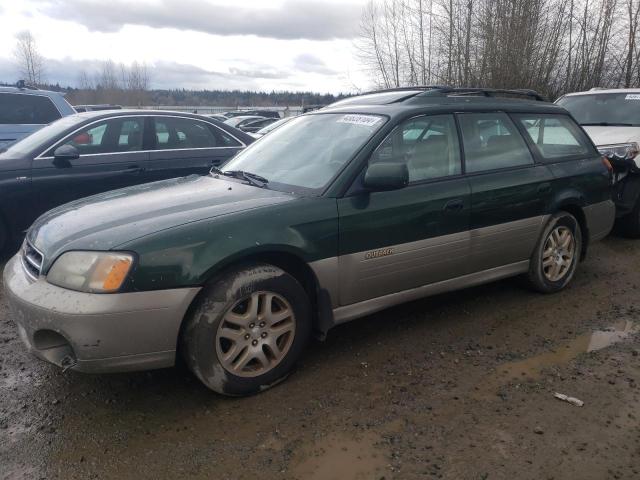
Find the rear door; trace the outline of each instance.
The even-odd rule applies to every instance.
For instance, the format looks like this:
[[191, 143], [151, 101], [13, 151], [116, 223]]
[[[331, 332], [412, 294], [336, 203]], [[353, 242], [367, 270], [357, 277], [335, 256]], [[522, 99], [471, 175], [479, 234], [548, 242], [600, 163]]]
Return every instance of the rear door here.
[[155, 180], [179, 177], [194, 174], [203, 175], [208, 174], [212, 166], [219, 166], [237, 153], [240, 149], [244, 148], [244, 144], [234, 137], [211, 123], [189, 117], [169, 116], [154, 116], [151, 123], [153, 131], [149, 165], [149, 175]]
[[[73, 132], [34, 160], [32, 164], [32, 185], [41, 212], [66, 202], [98, 193], [146, 182], [145, 169], [148, 153], [143, 151], [144, 117], [138, 116], [125, 117], [119, 116], [95, 121]], [[79, 153], [79, 159], [59, 161], [54, 158], [54, 150], [63, 145], [73, 146]]]
[[410, 185], [400, 190], [376, 192], [357, 192], [338, 200], [340, 220], [340, 305], [346, 305], [462, 275], [466, 271], [469, 253], [470, 187], [462, 172], [459, 142], [453, 115], [418, 116], [399, 125], [375, 151], [369, 162], [406, 162], [410, 177]]
[[500, 112], [486, 113], [469, 113], [457, 114], [463, 140], [466, 173], [471, 187], [471, 257], [470, 268], [476, 272], [528, 260], [538, 239], [551, 201], [553, 176], [545, 165], [535, 163], [534, 158], [519, 130], [507, 114]]

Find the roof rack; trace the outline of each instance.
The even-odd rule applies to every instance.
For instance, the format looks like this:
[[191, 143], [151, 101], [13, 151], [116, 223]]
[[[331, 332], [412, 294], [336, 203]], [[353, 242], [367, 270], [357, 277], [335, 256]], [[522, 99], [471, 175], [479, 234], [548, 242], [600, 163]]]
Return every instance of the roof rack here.
[[528, 89], [502, 89], [488, 88], [466, 87], [452, 87], [444, 85], [422, 85], [420, 86], [415, 86], [399, 87], [373, 91], [363, 93], [362, 95], [381, 93], [409, 91], [423, 91], [420, 95], [435, 96], [446, 96], [481, 95], [487, 97], [506, 96], [510, 95], [531, 98], [537, 101], [546, 101], [548, 100], [535, 91]]
[[30, 85], [25, 82], [25, 80], [18, 80], [16, 83], [16, 87], [20, 89], [39, 90], [37, 87]]
[[535, 91], [528, 89], [501, 89], [487, 88], [465, 87], [443, 87], [429, 90], [422, 95], [464, 96], [468, 96], [481, 95], [485, 97], [514, 96], [524, 97], [533, 99], [537, 101], [541, 101], [545, 102], [548, 100]]

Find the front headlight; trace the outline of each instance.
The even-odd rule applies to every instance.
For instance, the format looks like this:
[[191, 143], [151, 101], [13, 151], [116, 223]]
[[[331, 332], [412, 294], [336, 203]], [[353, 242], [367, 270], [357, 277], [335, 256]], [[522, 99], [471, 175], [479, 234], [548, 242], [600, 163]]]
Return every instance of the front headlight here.
[[62, 254], [55, 262], [47, 274], [47, 282], [68, 289], [93, 293], [111, 293], [119, 290], [127, 276], [133, 263], [133, 256], [127, 253], [113, 252], [72, 251]]
[[638, 154], [640, 150], [638, 143], [634, 142], [619, 144], [606, 145], [598, 146], [598, 151], [603, 155], [608, 157], [612, 157], [612, 156], [624, 159], [625, 160], [633, 160]]

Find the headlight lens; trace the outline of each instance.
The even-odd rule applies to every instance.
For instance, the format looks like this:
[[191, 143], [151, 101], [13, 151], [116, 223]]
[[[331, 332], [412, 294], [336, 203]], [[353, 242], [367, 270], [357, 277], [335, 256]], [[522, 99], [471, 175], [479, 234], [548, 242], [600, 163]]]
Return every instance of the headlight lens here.
[[65, 253], [57, 259], [47, 274], [47, 281], [52, 284], [73, 290], [94, 293], [111, 293], [119, 290], [127, 276], [133, 263], [133, 256], [127, 253], [101, 252], [90, 252], [74, 251]]
[[598, 146], [598, 149], [601, 154], [607, 156], [607, 157], [614, 156], [630, 160], [634, 159], [640, 151], [639, 145], [635, 142], [630, 143]]

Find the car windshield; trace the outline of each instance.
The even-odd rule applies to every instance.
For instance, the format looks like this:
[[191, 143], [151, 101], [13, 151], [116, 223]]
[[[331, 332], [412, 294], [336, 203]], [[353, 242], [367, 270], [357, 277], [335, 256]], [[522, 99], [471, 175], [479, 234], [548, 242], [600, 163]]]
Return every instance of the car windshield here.
[[242, 171], [261, 176], [268, 180], [269, 188], [287, 191], [303, 191], [310, 192], [322, 190], [368, 140], [385, 122], [385, 118], [378, 115], [334, 114], [317, 114], [295, 118], [237, 155], [223, 167], [223, 171]]
[[0, 151], [0, 158], [15, 158], [29, 153], [40, 146], [77, 124], [83, 121], [83, 118], [76, 115], [71, 115], [60, 119], [38, 130], [26, 137], [8, 147], [6, 151]]
[[631, 93], [623, 92], [621, 93], [602, 93], [568, 96], [560, 99], [557, 103], [567, 109], [575, 118], [582, 125], [640, 126], [640, 93]]

